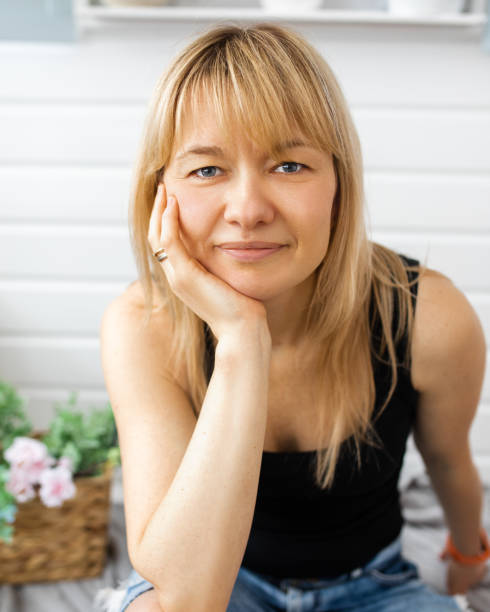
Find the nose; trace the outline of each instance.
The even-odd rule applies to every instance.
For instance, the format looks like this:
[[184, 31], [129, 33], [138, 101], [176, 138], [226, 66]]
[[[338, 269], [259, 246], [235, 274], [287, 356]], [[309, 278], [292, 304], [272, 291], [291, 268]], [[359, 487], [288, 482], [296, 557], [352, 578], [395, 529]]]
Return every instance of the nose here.
[[273, 202], [271, 198], [257, 173], [251, 172], [237, 177], [232, 186], [227, 190], [225, 203], [224, 218], [228, 223], [235, 224], [247, 230], [255, 228], [259, 224], [268, 224], [272, 222], [275, 216], [275, 210]]

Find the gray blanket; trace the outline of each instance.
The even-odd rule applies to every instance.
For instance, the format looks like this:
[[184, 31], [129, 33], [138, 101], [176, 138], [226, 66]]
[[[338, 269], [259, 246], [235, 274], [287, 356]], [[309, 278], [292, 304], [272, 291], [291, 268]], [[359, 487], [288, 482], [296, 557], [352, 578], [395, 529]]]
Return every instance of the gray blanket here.
[[[102, 575], [94, 579], [41, 584], [31, 584], [20, 586], [0, 585], [0, 612], [87, 612], [101, 609], [93, 603], [96, 593], [108, 587], [117, 588], [130, 572], [130, 565], [126, 548], [124, 515], [119, 486], [113, 497], [109, 535], [109, 546], [107, 563]], [[446, 534], [442, 511], [426, 476], [421, 475], [410, 480], [401, 491], [403, 510], [406, 523], [402, 533], [403, 550], [406, 557], [412, 560], [418, 565], [422, 579], [439, 592], [445, 593], [445, 562], [439, 560], [438, 554], [444, 546]], [[478, 612], [490, 612], [490, 571], [486, 576], [481, 585], [469, 591], [466, 597], [461, 596], [457, 598], [461, 608]], [[485, 511], [489, 507], [490, 488], [485, 488]], [[486, 511], [484, 517], [484, 525], [490, 534], [490, 521]]]

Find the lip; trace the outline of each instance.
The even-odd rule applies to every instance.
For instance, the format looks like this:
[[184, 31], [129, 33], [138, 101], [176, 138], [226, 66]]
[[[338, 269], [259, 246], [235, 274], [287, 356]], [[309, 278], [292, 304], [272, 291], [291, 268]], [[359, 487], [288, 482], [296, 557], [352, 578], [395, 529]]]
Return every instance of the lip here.
[[[220, 248], [222, 252], [240, 261], [255, 261], [263, 259], [281, 250], [286, 245], [280, 245], [276, 243], [273, 247], [257, 248], [249, 245], [238, 248], [231, 248], [221, 245], [217, 248]], [[232, 243], [236, 245], [241, 243]], [[272, 242], [267, 244], [273, 244]]]
[[220, 248], [227, 249], [263, 249], [278, 248], [285, 245], [279, 243], [271, 242], [255, 241], [251, 241], [247, 242], [243, 241], [244, 242], [229, 242], [218, 245]]

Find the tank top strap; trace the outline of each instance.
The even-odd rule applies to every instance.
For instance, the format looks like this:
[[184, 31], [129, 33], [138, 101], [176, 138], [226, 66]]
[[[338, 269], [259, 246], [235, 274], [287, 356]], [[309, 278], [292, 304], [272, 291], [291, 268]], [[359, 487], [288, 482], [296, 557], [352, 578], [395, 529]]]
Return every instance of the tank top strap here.
[[420, 261], [406, 256], [398, 252], [399, 257], [401, 258], [405, 265], [409, 282], [412, 282], [415, 278], [417, 281], [410, 288], [413, 309], [415, 311], [417, 295], [418, 295], [418, 282], [419, 270], [409, 270], [408, 267], [420, 267]]
[[[417, 296], [418, 294], [418, 278], [419, 272], [416, 270], [409, 270], [408, 267], [418, 267], [420, 264], [419, 260], [408, 257], [398, 252], [399, 256], [405, 264], [408, 280], [410, 282], [415, 281], [409, 288], [413, 311], [415, 314]], [[398, 359], [403, 362], [407, 348], [408, 340], [408, 331], [407, 328], [397, 348]], [[394, 312], [392, 333], [394, 337], [399, 321], [400, 312], [398, 296], [398, 291], [394, 290], [395, 312]], [[411, 354], [409, 357], [408, 371], [411, 367]]]
[[209, 384], [214, 368], [215, 350], [213, 343], [213, 336], [211, 331], [207, 323], [203, 321], [204, 335], [205, 344], [204, 361], [204, 370], [206, 374], [207, 383]]
[[[375, 305], [374, 292], [371, 292], [369, 312], [372, 340], [373, 345], [372, 349], [373, 359], [373, 365], [379, 366], [378, 360], [374, 358], [374, 354], [380, 355], [382, 330], [381, 321], [379, 315], [374, 312]], [[400, 253], [397, 253], [405, 266], [409, 283], [416, 280], [409, 288], [411, 295], [411, 300], [414, 313], [415, 311], [418, 289], [418, 274], [417, 270], [409, 270], [408, 267], [418, 267], [421, 263], [416, 259], [414, 259]], [[394, 311], [392, 321], [392, 334], [394, 339], [399, 322], [400, 312], [400, 307], [397, 288], [393, 288]], [[404, 359], [408, 341], [407, 329], [396, 347], [397, 360], [401, 363]], [[388, 360], [389, 358], [386, 347], [381, 359]]]

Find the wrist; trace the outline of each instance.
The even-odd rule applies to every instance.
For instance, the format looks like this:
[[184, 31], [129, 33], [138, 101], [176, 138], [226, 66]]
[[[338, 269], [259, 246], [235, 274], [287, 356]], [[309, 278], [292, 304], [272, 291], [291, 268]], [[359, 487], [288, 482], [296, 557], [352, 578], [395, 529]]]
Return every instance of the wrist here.
[[490, 543], [485, 530], [482, 526], [480, 529], [480, 537], [481, 547], [478, 553], [471, 555], [464, 554], [459, 550], [456, 547], [450, 533], [448, 533], [445, 549], [441, 554], [441, 558], [445, 558], [449, 556], [454, 560], [464, 565], [471, 566], [486, 562], [490, 557]]
[[218, 339], [215, 356], [216, 360], [223, 359], [228, 360], [237, 358], [243, 360], [244, 355], [249, 355], [256, 353], [260, 354], [266, 358], [270, 358], [272, 347], [270, 332], [268, 326], [267, 321], [255, 320], [257, 321], [244, 321], [239, 324], [233, 329], [222, 335]]

